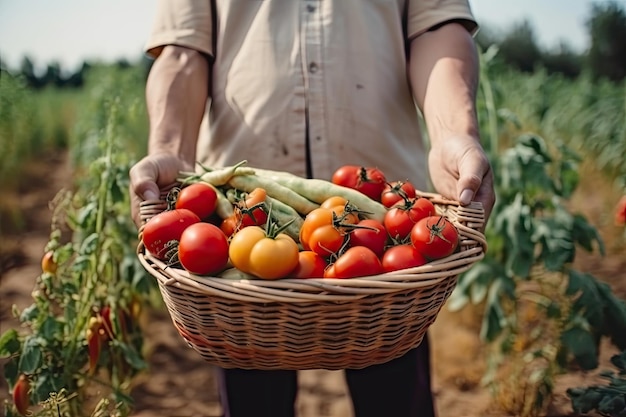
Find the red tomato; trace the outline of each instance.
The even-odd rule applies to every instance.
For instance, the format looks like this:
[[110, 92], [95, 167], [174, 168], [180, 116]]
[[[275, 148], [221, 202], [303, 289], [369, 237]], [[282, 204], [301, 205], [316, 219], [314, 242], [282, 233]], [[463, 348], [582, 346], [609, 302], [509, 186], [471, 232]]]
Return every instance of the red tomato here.
[[298, 257], [298, 265], [289, 275], [289, 277], [301, 279], [312, 278], [324, 278], [324, 272], [328, 264], [324, 258], [315, 252], [306, 250], [304, 251], [300, 251]]
[[191, 184], [181, 189], [176, 200], [175, 208], [180, 209], [188, 209], [195, 213], [201, 219], [206, 219], [214, 213], [217, 205], [217, 192], [210, 184], [200, 182]]
[[370, 248], [379, 258], [384, 253], [388, 238], [387, 231], [384, 226], [380, 221], [373, 219], [365, 219], [356, 224], [357, 227], [349, 233], [349, 242], [350, 246], [364, 246]]
[[144, 226], [142, 236], [142, 240], [147, 250], [159, 259], [164, 260], [168, 257], [168, 253], [179, 240], [184, 230], [191, 225], [200, 222], [200, 218], [194, 213], [187, 209], [175, 209], [162, 212], [151, 218]]
[[416, 197], [416, 191], [414, 186], [410, 182], [406, 181], [394, 181], [396, 182], [387, 183], [381, 195], [381, 203], [386, 207], [390, 208], [396, 204], [401, 203], [406, 199], [412, 199]]
[[623, 195], [616, 206], [615, 211], [614, 220], [616, 225], [618, 226], [622, 226], [626, 225], [626, 195]]
[[331, 179], [332, 183], [357, 190], [374, 200], [379, 201], [386, 184], [386, 179], [382, 171], [377, 168], [371, 167], [367, 168], [353, 165], [345, 165], [336, 170]]
[[384, 218], [383, 223], [390, 237], [398, 241], [403, 241], [408, 238], [414, 225], [419, 221], [424, 218], [435, 214], [435, 208], [433, 203], [426, 198], [415, 198], [409, 200], [405, 203], [394, 206], [387, 211]]
[[412, 245], [425, 257], [430, 260], [433, 260], [445, 257], [453, 253], [458, 245], [459, 235], [457, 229], [448, 219], [443, 216], [429, 216], [419, 221], [413, 228], [410, 235]]
[[384, 272], [388, 272], [420, 266], [427, 263], [427, 261], [424, 257], [413, 245], [407, 244], [403, 244], [390, 247], [385, 252], [382, 257], [382, 264]]
[[209, 223], [197, 223], [190, 226], [183, 232], [178, 245], [178, 259], [180, 263], [185, 269], [193, 274], [206, 275], [214, 274], [224, 269], [228, 260], [228, 241], [225, 234], [221, 231], [219, 227]]
[[347, 249], [344, 253], [340, 255], [330, 268], [327, 269], [324, 276], [328, 278], [351, 278], [381, 274], [383, 271], [382, 265], [380, 260], [372, 250], [363, 246], [356, 246]]
[[380, 202], [382, 193], [386, 185], [386, 178], [382, 171], [377, 168], [361, 168], [359, 179], [356, 189], [369, 197], [373, 200]]
[[202, 275], [208, 275], [217, 273], [224, 269], [228, 261], [229, 247], [226, 235], [221, 231], [219, 227], [209, 223], [200, 222], [192, 225], [186, 228], [181, 235], [178, 250], [178, 255], [181, 265], [187, 270], [192, 273]]
[[346, 187], [350, 188], [355, 189], [359, 180], [359, 173], [360, 167], [355, 165], [344, 165], [336, 170], [333, 175], [331, 179], [332, 183]]

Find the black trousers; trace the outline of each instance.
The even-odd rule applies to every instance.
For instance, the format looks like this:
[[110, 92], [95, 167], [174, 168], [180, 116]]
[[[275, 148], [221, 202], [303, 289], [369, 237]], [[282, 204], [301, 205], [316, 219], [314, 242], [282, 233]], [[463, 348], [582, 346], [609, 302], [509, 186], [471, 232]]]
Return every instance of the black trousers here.
[[[401, 357], [386, 363], [357, 370], [346, 370], [345, 375], [356, 417], [435, 417], [434, 402], [431, 390], [430, 356], [427, 335], [421, 345]], [[219, 369], [220, 394], [225, 417], [295, 417], [294, 405], [297, 393], [297, 371], [264, 371], [231, 369], [227, 370]]]

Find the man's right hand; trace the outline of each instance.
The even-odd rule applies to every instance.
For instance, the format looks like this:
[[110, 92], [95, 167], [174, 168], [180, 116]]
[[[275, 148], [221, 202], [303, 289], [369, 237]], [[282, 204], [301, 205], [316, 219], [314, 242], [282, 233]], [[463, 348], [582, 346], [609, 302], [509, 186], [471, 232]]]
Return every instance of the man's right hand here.
[[170, 154], [162, 153], [144, 157], [144, 158], [131, 167], [129, 174], [130, 178], [131, 213], [134, 221], [138, 228], [142, 225], [139, 215], [140, 202], [150, 200], [158, 200], [160, 197], [160, 190], [169, 186], [176, 182], [180, 171], [193, 171], [193, 168], [176, 156]]

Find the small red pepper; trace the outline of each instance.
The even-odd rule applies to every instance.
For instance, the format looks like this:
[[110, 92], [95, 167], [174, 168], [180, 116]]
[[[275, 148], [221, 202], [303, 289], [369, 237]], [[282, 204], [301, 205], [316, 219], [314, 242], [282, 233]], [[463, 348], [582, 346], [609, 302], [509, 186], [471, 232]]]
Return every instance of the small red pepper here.
[[30, 383], [25, 374], [21, 374], [18, 379], [18, 380], [13, 388], [12, 398], [13, 396], [13, 402], [19, 414], [23, 415], [27, 415], [30, 404], [30, 399], [29, 395], [30, 387]]

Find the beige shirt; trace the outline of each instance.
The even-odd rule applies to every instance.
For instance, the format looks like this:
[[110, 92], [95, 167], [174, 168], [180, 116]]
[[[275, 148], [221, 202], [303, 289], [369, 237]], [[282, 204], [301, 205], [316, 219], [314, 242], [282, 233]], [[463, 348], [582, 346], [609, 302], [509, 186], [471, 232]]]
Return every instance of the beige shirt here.
[[461, 19], [471, 31], [476, 27], [467, 0], [214, 0], [160, 0], [153, 32], [146, 46], [147, 52], [157, 57], [161, 46], [175, 44], [195, 49], [213, 57], [211, 98], [198, 142], [198, 160], [209, 166], [224, 166], [246, 159], [250, 166], [288, 171], [304, 176], [329, 179], [337, 168], [344, 164], [380, 167], [389, 180], [410, 180], [423, 190], [427, 179], [425, 146], [421, 137], [418, 114], [408, 81], [406, 53], [410, 39], [445, 21]]

